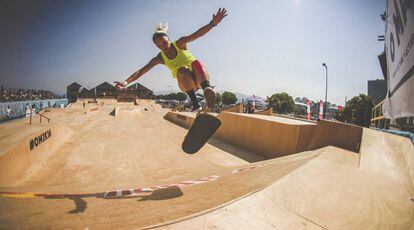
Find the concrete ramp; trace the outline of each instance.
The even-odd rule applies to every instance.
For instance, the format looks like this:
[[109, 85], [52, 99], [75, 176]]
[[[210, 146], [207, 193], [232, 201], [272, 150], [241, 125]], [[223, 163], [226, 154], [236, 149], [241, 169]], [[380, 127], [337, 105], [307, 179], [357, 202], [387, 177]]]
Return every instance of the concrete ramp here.
[[243, 113], [244, 111], [244, 107], [242, 103], [237, 103], [237, 104], [225, 109], [225, 110], [223, 111], [228, 112]]
[[[318, 156], [282, 178], [277, 179], [268, 187], [264, 189], [206, 214], [165, 226], [169, 229], [187, 229], [193, 226], [200, 226], [204, 229], [335, 229], [411, 229], [414, 225], [414, 205], [410, 198], [413, 184], [402, 183], [390, 177], [382, 177], [380, 181], [375, 172], [362, 170], [359, 164], [359, 154], [334, 147], [325, 147]], [[405, 165], [400, 161], [396, 166]], [[278, 170], [276, 167], [268, 170]]]
[[110, 115], [117, 117], [122, 118], [130, 116], [138, 117], [142, 116], [142, 108], [136, 107], [116, 107], [111, 111]]
[[363, 131], [362, 142], [360, 152], [360, 170], [364, 172], [376, 175], [376, 179], [380, 183], [386, 179], [393, 181], [403, 186], [407, 192], [409, 192], [414, 198], [414, 150], [412, 142], [407, 138], [391, 134], [368, 129], [364, 128]]
[[28, 136], [22, 141], [6, 152], [0, 155], [0, 186], [6, 184], [9, 186], [18, 181], [25, 174], [26, 170], [35, 165], [41, 166], [40, 162], [49, 156], [48, 154], [52, 148], [58, 148], [58, 145], [63, 142], [72, 134], [72, 130], [62, 125], [53, 125], [39, 132]]
[[268, 158], [272, 158], [284, 156], [300, 152], [305, 151], [311, 140], [312, 134], [315, 128], [315, 124], [281, 118], [262, 115], [243, 114], [235, 113], [226, 112], [218, 114], [222, 121], [222, 125], [216, 133], [215, 137], [216, 137], [234, 145], [237, 145], [243, 148]]
[[[222, 112], [216, 115], [223, 121], [222, 125], [217, 131], [214, 137], [269, 158], [280, 157], [304, 151], [317, 149], [328, 146], [334, 146], [358, 153], [361, 145], [362, 133], [363, 128], [348, 124], [333, 121], [321, 120], [316, 124], [315, 123], [275, 116], [271, 116], [258, 114], [249, 114], [229, 112]], [[188, 129], [190, 128], [195, 118], [195, 114], [187, 112], [169, 112], [163, 117], [176, 124]]]
[[[217, 115], [222, 121], [222, 125], [216, 132], [215, 137], [228, 143], [258, 154], [269, 159], [289, 155], [307, 150], [312, 138], [312, 135], [316, 126], [312, 123], [271, 116], [228, 112], [223, 112]], [[180, 126], [188, 129], [192, 124], [195, 118], [195, 114], [186, 112], [168, 112], [164, 118]]]
[[362, 127], [352, 125], [334, 121], [320, 120], [317, 124], [315, 129], [312, 135], [312, 140], [309, 145], [308, 149], [316, 149], [327, 146], [334, 146], [345, 149], [355, 152], [359, 152], [361, 142], [362, 134]]
[[[280, 148], [287, 157], [293, 157], [298, 152], [305, 150], [319, 152], [317, 156], [282, 178], [276, 178], [269, 187], [223, 206], [206, 212], [193, 218], [169, 224], [168, 229], [184, 229], [200, 225], [204, 229], [216, 228], [222, 229], [411, 229], [414, 225], [414, 147], [409, 139], [356, 126], [336, 122], [321, 120], [315, 125], [286, 120], [267, 116], [239, 114], [225, 112], [218, 115], [224, 123], [217, 133], [216, 137], [259, 153], [266, 153], [266, 145], [274, 155], [266, 155], [270, 158], [278, 159]], [[267, 169], [269, 173], [280, 169], [275, 167]], [[185, 114], [181, 114], [181, 121], [184, 121]], [[258, 175], [255, 180], [261, 180]]]

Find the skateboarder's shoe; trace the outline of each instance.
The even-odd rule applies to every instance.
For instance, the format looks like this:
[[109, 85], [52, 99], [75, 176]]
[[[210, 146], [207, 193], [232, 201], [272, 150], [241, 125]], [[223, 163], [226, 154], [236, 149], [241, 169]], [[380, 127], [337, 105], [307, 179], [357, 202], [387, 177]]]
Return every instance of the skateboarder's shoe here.
[[213, 110], [215, 104], [216, 96], [215, 92], [214, 91], [211, 87], [206, 87], [204, 90], [204, 97], [206, 101], [207, 107], [207, 108], [211, 108], [209, 109]]

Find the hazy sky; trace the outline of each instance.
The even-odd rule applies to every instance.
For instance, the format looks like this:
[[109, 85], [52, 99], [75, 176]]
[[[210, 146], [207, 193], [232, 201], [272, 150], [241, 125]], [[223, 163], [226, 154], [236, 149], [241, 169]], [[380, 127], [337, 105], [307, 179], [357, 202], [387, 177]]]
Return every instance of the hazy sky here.
[[[9, 87], [48, 89], [64, 94], [67, 85], [75, 81], [91, 88], [105, 81], [123, 80], [146, 63], [159, 52], [151, 39], [154, 27], [159, 22], [169, 22], [169, 36], [173, 40], [193, 32], [210, 21], [212, 14], [220, 7], [226, 7], [229, 15], [216, 27], [205, 36], [189, 44], [189, 48], [196, 57], [204, 62], [218, 90], [226, 90], [265, 97], [277, 92], [286, 92], [293, 96], [305, 96], [313, 100], [323, 99], [325, 90], [325, 73], [321, 63], [326, 62], [329, 70], [328, 101], [344, 104], [345, 96], [351, 97], [367, 91], [367, 79], [383, 78], [377, 56], [383, 49], [383, 43], [377, 41], [377, 36], [384, 33], [385, 25], [380, 16], [386, 9], [385, 0], [310, 0], [200, 1], [180, 0], [150, 1], [56, 0], [46, 1], [0, 0], [0, 84]], [[178, 90], [177, 84], [166, 67], [159, 65], [137, 81], [153, 90], [169, 90], [170, 84], [173, 90]]]

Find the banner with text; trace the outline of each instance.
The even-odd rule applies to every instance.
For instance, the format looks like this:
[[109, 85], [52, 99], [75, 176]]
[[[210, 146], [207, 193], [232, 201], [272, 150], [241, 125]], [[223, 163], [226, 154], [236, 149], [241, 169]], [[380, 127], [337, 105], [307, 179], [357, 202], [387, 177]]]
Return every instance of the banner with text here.
[[385, 36], [387, 65], [387, 83], [388, 87], [387, 94], [383, 108], [383, 113], [386, 118], [394, 119], [404, 117], [414, 116], [414, 52], [413, 48], [414, 40], [414, 1], [410, 0], [387, 0], [387, 7], [386, 32]]

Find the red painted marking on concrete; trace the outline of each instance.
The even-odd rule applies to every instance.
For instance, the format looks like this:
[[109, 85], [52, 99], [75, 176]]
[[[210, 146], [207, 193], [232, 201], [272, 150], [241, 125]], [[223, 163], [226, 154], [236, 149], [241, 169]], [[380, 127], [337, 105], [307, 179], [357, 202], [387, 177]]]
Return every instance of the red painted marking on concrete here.
[[37, 193], [3, 192], [0, 191], [0, 195], [15, 195], [16, 198], [23, 195], [30, 195], [34, 197], [49, 199], [65, 198], [78, 196], [81, 197], [88, 197], [111, 198], [117, 198], [127, 196], [132, 196], [137, 193], [148, 192], [153, 192], [157, 190], [171, 188], [179, 188], [186, 187], [209, 182], [215, 181], [222, 177], [234, 174], [245, 172], [256, 168], [262, 165], [256, 165], [258, 166], [253, 166], [230, 171], [213, 175], [207, 177], [184, 181], [177, 183], [168, 184], [149, 187], [131, 189], [115, 190], [98, 193], [69, 194], [57, 194]]
[[[210, 176], [208, 177], [185, 181], [183, 182], [165, 185], [153, 186], [148, 188], [144, 188], [134, 189], [134, 191], [140, 191], [138, 192], [144, 191], [148, 191], [152, 192], [156, 190], [174, 187], [178, 187], [178, 188], [190, 186], [209, 182], [214, 181], [220, 178], [221, 177], [229, 175], [243, 172], [257, 168], [259, 166], [251, 166], [253, 167], [244, 168], [235, 170], [228, 172]], [[111, 192], [106, 192], [104, 198], [108, 198], [115, 197], [118, 195]]]

